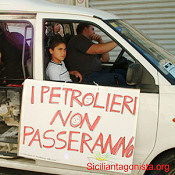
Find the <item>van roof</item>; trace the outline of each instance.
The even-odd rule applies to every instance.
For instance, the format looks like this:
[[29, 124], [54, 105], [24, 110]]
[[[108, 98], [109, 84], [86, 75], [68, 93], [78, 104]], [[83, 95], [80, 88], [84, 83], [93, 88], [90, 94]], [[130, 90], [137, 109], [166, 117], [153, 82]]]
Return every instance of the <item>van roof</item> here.
[[112, 14], [102, 11], [90, 8], [86, 8], [74, 6], [69, 6], [61, 4], [54, 3], [46, 0], [0, 0], [0, 13], [36, 13], [41, 12], [52, 13], [56, 13], [73, 14], [89, 16], [93, 17], [94, 16], [98, 17], [102, 19], [114, 19], [118, 18], [118, 17]]

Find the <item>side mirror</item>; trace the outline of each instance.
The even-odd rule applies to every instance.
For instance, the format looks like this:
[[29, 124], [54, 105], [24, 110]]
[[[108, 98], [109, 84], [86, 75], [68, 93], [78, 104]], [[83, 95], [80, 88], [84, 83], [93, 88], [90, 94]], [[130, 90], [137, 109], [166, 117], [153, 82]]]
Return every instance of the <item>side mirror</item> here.
[[137, 85], [141, 83], [143, 72], [143, 66], [142, 68], [141, 64], [135, 63], [131, 63], [133, 64], [129, 65], [127, 72], [126, 79], [127, 84], [130, 85]]

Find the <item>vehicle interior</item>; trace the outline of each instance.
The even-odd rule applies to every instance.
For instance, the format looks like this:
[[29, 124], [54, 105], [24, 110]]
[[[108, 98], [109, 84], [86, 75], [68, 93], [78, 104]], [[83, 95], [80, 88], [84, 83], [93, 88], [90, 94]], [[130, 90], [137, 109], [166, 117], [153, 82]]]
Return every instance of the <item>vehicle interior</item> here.
[[[110, 61], [108, 62], [103, 62], [102, 65], [104, 69], [108, 70], [112, 73], [115, 70], [121, 70], [125, 72], [126, 76], [126, 83], [127, 85], [122, 86], [115, 75], [114, 77], [116, 84], [114, 87], [136, 88], [138, 88], [142, 90], [140, 91], [147, 92], [157, 92], [157, 88], [155, 84], [154, 79], [150, 74], [127, 50], [127, 48], [122, 48], [124, 47], [119, 44], [121, 43], [116, 43], [119, 45], [111, 51], [109, 53], [110, 57]], [[43, 39], [44, 37], [44, 49], [43, 53], [44, 57], [44, 70], [46, 70], [47, 65], [50, 60], [50, 57], [48, 49], [49, 45], [48, 44], [50, 39], [54, 36], [53, 31], [53, 27], [55, 23], [59, 24], [63, 27], [62, 36], [66, 42], [67, 45], [69, 41], [69, 40], [76, 35], [77, 35], [76, 30], [77, 25], [83, 21], [70, 21], [48, 19], [43, 22], [44, 26]], [[106, 33], [98, 26], [94, 24], [90, 23], [88, 23], [94, 26], [95, 33], [99, 34], [103, 38], [104, 42], [108, 42], [113, 40], [117, 41]], [[78, 81], [75, 77], [71, 77], [74, 83], [78, 83]], [[44, 73], [44, 80], [45, 78], [45, 71]], [[96, 44], [97, 42], [92, 41]], [[65, 61], [66, 63], [66, 59], [65, 57]]]
[[[49, 49], [48, 50], [49, 44], [48, 45], [49, 41], [54, 35], [53, 32], [53, 27], [55, 23], [57, 23], [61, 25], [63, 29], [63, 33], [62, 35], [67, 45], [69, 41], [69, 40], [76, 35], [77, 35], [76, 30], [76, 28], [79, 23], [77, 22], [64, 21], [60, 21], [46, 20], [45, 23], [44, 30], [45, 28], [44, 37], [45, 38], [44, 45], [44, 66], [44, 70], [46, 69], [47, 65], [50, 60]], [[104, 68], [112, 72], [116, 69], [121, 69], [125, 71], [126, 72], [128, 68], [128, 65], [135, 61], [122, 49], [123, 48], [118, 47], [117, 48], [110, 52], [110, 61], [108, 62], [102, 63], [103, 68]], [[95, 28], [95, 32], [100, 35], [101, 35], [105, 42], [112, 41], [110, 37], [106, 35], [106, 34], [96, 27]], [[73, 82], [77, 82], [79, 81], [72, 77], [70, 78], [73, 78]], [[119, 86], [121, 85], [119, 83], [116, 79], [116, 85]], [[118, 55], [117, 59], [116, 57], [115, 59], [115, 55]], [[128, 57], [128, 59], [124, 58], [127, 57]], [[66, 63], [66, 59], [65, 57], [65, 61]], [[116, 78], [115, 76], [114, 79]]]

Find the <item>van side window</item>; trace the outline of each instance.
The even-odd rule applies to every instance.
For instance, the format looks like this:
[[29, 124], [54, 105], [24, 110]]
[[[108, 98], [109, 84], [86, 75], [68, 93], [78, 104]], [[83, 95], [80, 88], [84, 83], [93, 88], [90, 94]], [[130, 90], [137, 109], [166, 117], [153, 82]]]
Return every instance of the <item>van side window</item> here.
[[[71, 41], [76, 38], [77, 32], [76, 30], [78, 25], [82, 23], [82, 21], [71, 21], [52, 19], [46, 19], [43, 23], [43, 30], [44, 28], [43, 35], [44, 33], [43, 40], [44, 49], [43, 52], [44, 72], [43, 72], [45, 80], [48, 79], [46, 75], [48, 65], [51, 60], [51, 56], [49, 52], [49, 42], [53, 36], [58, 35], [60, 36], [65, 40], [67, 52], [64, 61], [66, 68], [69, 72], [75, 70], [81, 73], [83, 79], [82, 84], [94, 84], [94, 81], [96, 84], [103, 85], [113, 86], [132, 87], [126, 83], [126, 77], [128, 66], [136, 61], [126, 52], [124, 48], [120, 47], [119, 45], [107, 54], [109, 59], [104, 60], [105, 56], [101, 54], [94, 55], [93, 53], [91, 57], [88, 56], [84, 58], [84, 49], [79, 45], [75, 48], [80, 51], [74, 52], [71, 56], [70, 52], [74, 49], [70, 49], [77, 43]], [[100, 36], [105, 43], [112, 41], [112, 38], [106, 33], [98, 26], [88, 23], [92, 25], [96, 36]], [[87, 76], [91, 77], [91, 73], [96, 71], [92, 70], [97, 68], [97, 67], [102, 69], [99, 72], [99, 68], [97, 72], [98, 75], [94, 75], [95, 77], [93, 82], [91, 78], [87, 78]], [[90, 62], [98, 65], [93, 66], [86, 66], [86, 60], [88, 59], [92, 60]], [[70, 76], [73, 83], [79, 83], [79, 79], [74, 76]], [[93, 39], [92, 43], [99, 44], [98, 40]], [[60, 29], [59, 26], [61, 24], [62, 32], [55, 29]], [[73, 56], [77, 53], [79, 54], [77, 56]], [[93, 59], [95, 57], [98, 59]], [[83, 69], [84, 67], [84, 73], [82, 69]], [[88, 68], [92, 67], [92, 69]], [[83, 56], [84, 60], [82, 58]], [[86, 45], [88, 44], [83, 44]]]
[[0, 73], [0, 84], [5, 86], [11, 84], [19, 85], [20, 84], [27, 78], [32, 78], [32, 66], [33, 36], [32, 37], [33, 33], [32, 25], [26, 22], [14, 21], [0, 21], [0, 68], [1, 66]]

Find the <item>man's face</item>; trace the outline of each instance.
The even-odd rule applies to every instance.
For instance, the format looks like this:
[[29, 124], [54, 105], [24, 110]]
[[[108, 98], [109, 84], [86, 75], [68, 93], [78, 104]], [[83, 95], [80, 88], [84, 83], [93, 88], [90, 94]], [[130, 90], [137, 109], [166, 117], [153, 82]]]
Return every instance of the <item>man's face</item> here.
[[87, 35], [90, 40], [91, 38], [95, 33], [94, 28], [91, 24], [87, 29]]

